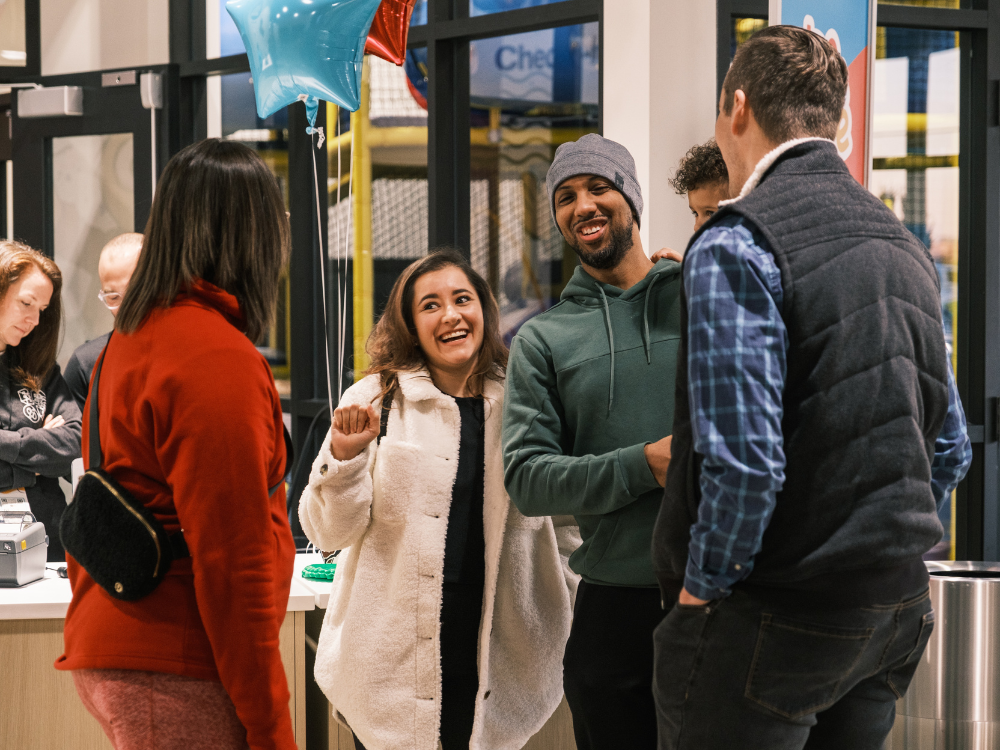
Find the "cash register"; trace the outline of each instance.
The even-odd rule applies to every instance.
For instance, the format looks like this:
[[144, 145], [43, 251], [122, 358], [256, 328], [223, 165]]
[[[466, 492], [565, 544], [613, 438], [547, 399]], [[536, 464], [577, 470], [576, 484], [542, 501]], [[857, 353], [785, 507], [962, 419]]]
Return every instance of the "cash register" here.
[[29, 510], [0, 510], [0, 587], [19, 587], [44, 577], [47, 554], [48, 538], [43, 524], [36, 521]]

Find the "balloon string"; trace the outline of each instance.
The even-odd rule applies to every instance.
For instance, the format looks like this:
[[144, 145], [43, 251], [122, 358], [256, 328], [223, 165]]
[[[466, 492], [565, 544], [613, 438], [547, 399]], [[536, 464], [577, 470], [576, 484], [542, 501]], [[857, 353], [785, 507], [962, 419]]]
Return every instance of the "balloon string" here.
[[327, 261], [322, 234], [322, 220], [318, 172], [315, 150], [313, 146], [313, 138], [311, 134], [310, 140], [312, 159], [314, 171], [314, 183], [316, 200], [317, 220], [317, 227], [320, 257], [320, 271], [322, 291], [322, 301], [325, 353], [325, 368], [328, 390], [328, 402], [331, 424], [333, 424], [334, 410], [332, 396], [332, 381], [330, 376], [329, 335], [327, 307], [327, 286], [325, 280], [325, 269]]
[[[346, 313], [346, 271], [347, 257], [346, 248], [342, 257], [341, 252], [341, 214], [339, 209], [342, 171], [341, 116], [341, 110], [338, 105], [336, 130], [337, 136], [337, 198], [335, 212], [336, 219], [337, 265], [338, 278], [337, 285], [338, 341], [338, 394], [343, 393], [344, 350], [346, 325], [345, 319]], [[343, 266], [341, 261], [343, 256]]]
[[[347, 288], [346, 269], [346, 264], [349, 252], [349, 244], [352, 230], [353, 210], [352, 198], [353, 166], [355, 162], [355, 129], [352, 125], [350, 129], [351, 137], [351, 151], [350, 156], [351, 164], [349, 168], [348, 183], [348, 205], [349, 203], [347, 229], [345, 236], [345, 275], [344, 286], [345, 290], [343, 306], [343, 317], [342, 315], [343, 326], [341, 331], [342, 337], [346, 338], [346, 319], [347, 309], [346, 292]], [[355, 368], [360, 364], [355, 360]]]

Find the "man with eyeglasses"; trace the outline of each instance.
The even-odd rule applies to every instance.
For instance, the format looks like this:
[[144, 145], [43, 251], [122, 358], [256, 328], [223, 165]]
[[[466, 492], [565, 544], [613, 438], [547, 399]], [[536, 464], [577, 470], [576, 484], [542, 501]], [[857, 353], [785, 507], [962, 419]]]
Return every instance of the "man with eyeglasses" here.
[[[143, 235], [138, 233], [125, 233], [114, 238], [102, 248], [97, 270], [102, 287], [97, 297], [116, 315], [131, 276], [135, 269], [141, 246]], [[110, 332], [83, 344], [75, 350], [65, 368], [64, 377], [82, 413], [89, 389], [89, 380], [97, 361], [109, 338]]]

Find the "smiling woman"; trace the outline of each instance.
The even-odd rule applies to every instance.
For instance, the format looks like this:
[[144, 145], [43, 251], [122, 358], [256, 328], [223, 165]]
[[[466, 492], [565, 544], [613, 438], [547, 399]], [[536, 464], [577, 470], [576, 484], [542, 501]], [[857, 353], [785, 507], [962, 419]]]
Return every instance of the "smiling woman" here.
[[367, 344], [372, 364], [367, 376], [345, 392], [301, 500], [299, 517], [309, 539], [323, 550], [350, 548], [341, 559], [317, 649], [315, 673], [339, 720], [354, 731], [356, 748], [401, 747], [429, 750], [477, 747], [522, 747], [554, 712], [562, 697], [562, 649], [567, 639], [577, 579], [561, 562], [580, 543], [574, 520], [568, 517], [527, 519], [511, 504], [503, 485], [500, 432], [507, 353], [500, 337], [498, 306], [484, 279], [456, 252], [437, 252], [410, 265], [395, 283], [386, 310]]
[[[464, 258], [455, 251], [438, 251], [410, 265], [395, 284], [384, 312], [369, 340], [367, 348], [371, 363], [367, 374], [380, 374], [382, 385], [380, 397], [392, 391], [398, 383], [398, 374], [426, 366], [438, 387], [455, 396], [482, 396], [485, 378], [502, 376], [506, 366], [507, 352], [499, 333], [499, 310], [495, 299], [484, 279], [472, 269]], [[452, 393], [460, 382], [461, 392]], [[464, 338], [459, 331], [469, 331]], [[446, 335], [448, 343], [438, 338]]]
[[462, 270], [455, 266], [448, 266], [422, 275], [413, 286], [413, 318], [420, 347], [423, 352], [432, 378], [442, 391], [458, 398], [477, 395], [469, 392], [468, 385], [469, 376], [475, 367], [483, 339], [483, 310], [480, 298], [472, 289], [473, 285]]

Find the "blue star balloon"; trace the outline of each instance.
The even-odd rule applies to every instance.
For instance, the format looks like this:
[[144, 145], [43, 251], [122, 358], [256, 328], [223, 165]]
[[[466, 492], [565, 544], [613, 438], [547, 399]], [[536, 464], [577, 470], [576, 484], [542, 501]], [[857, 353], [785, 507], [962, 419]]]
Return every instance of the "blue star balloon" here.
[[363, 54], [369, 29], [381, 0], [228, 0], [226, 7], [239, 31], [248, 54], [256, 98], [258, 114], [262, 119], [297, 100], [301, 94], [327, 100], [354, 112], [359, 108]]

